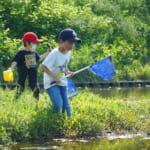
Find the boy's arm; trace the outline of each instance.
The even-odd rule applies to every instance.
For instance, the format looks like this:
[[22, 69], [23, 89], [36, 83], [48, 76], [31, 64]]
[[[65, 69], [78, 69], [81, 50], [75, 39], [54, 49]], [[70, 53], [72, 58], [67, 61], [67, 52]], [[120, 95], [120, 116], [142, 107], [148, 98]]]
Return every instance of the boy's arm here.
[[60, 83], [59, 77], [58, 79], [57, 76], [52, 73], [45, 65], [41, 64], [41, 66], [40, 66], [43, 71], [45, 72], [54, 79], [55, 82], [56, 80], [56, 83]]
[[40, 61], [41, 61], [48, 56], [48, 54], [53, 50], [49, 47], [47, 51], [47, 52], [40, 56], [39, 62]]
[[15, 61], [13, 61], [9, 69], [13, 70], [17, 64], [17, 62]]

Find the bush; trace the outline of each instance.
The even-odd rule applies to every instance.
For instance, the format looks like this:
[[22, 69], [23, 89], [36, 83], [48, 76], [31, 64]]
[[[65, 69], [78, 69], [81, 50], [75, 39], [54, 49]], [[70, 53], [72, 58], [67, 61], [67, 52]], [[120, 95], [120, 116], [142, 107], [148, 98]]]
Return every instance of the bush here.
[[[112, 55], [118, 75], [115, 76], [114, 80], [120, 80], [141, 79], [148, 78], [144, 70], [144, 66], [149, 62], [150, 53], [149, 51], [150, 47], [149, 43], [150, 27], [149, 2], [146, 0], [119, 0], [107, 0], [103, 1], [89, 0], [83, 0], [82, 2], [78, 0], [73, 1], [65, 0], [31, 0], [25, 1], [15, 0], [5, 0], [0, 2], [0, 50], [0, 67], [1, 72], [9, 66], [12, 58], [22, 46], [21, 40], [24, 33], [30, 31], [34, 32], [45, 42], [38, 46], [37, 51], [39, 54], [43, 54], [47, 48], [46, 43], [50, 44], [52, 48], [58, 46], [58, 34], [65, 28], [71, 28], [75, 30], [82, 41], [81, 45], [76, 44], [76, 48], [72, 49], [73, 56], [70, 64], [69, 65], [70, 69], [74, 71], [78, 69], [93, 63], [109, 55]], [[95, 81], [101, 80], [87, 71], [88, 76], [83, 73], [73, 78], [77, 81], [93, 81], [93, 77]], [[138, 64], [139, 62], [143, 68], [140, 76], [137, 72], [132, 71], [133, 63], [136, 59]], [[42, 83], [42, 73], [39, 68], [39, 78]]]

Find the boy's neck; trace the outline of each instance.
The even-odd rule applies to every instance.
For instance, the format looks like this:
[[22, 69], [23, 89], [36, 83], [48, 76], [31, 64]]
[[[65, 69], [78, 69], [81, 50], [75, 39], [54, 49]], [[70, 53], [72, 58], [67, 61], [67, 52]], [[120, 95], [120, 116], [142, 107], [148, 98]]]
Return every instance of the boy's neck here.
[[27, 51], [31, 51], [30, 48], [26, 47], [23, 48]]
[[66, 54], [68, 51], [62, 47], [60, 47], [58, 48], [61, 53]]

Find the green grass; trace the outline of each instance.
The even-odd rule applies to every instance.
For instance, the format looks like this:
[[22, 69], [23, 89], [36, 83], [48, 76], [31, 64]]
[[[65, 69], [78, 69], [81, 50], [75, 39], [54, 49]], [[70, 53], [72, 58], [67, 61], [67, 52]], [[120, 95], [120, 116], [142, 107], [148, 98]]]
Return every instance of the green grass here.
[[79, 91], [78, 95], [70, 100], [71, 106], [72, 115], [72, 119], [69, 120], [60, 113], [55, 113], [51, 111], [51, 103], [48, 96], [46, 92], [40, 93], [40, 101], [37, 102], [32, 96], [30, 91], [26, 90], [21, 96], [19, 100], [15, 101], [13, 99], [14, 94], [15, 90], [4, 89], [0, 89], [0, 143], [15, 142], [25, 142], [30, 141], [50, 139], [56, 137], [68, 137], [70, 138], [94, 136], [101, 135], [108, 130], [111, 130], [116, 133], [120, 133], [125, 131], [134, 132], [145, 132], [149, 133], [150, 125], [150, 101], [142, 99], [141, 101], [124, 101], [117, 99], [106, 99], [102, 98], [97, 94], [92, 93], [87, 87], [86, 89]]

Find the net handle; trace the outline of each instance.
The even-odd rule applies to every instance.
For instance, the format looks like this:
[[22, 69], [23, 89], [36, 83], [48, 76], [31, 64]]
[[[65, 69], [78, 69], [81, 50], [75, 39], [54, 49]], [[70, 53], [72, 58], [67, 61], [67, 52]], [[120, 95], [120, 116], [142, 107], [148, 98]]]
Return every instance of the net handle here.
[[[80, 69], [74, 72], [74, 75], [83, 71], [89, 68], [91, 66], [87, 66], [85, 67]], [[69, 77], [69, 75], [64, 76], [67, 77]]]
[[[87, 66], [85, 67], [80, 69], [74, 72], [74, 75], [83, 71], [89, 68], [91, 66]], [[56, 81], [53, 81], [53, 83], [52, 81], [50, 85], [52, 86], [56, 85]], [[70, 76], [71, 75], [67, 75], [63, 78], [66, 78]]]

